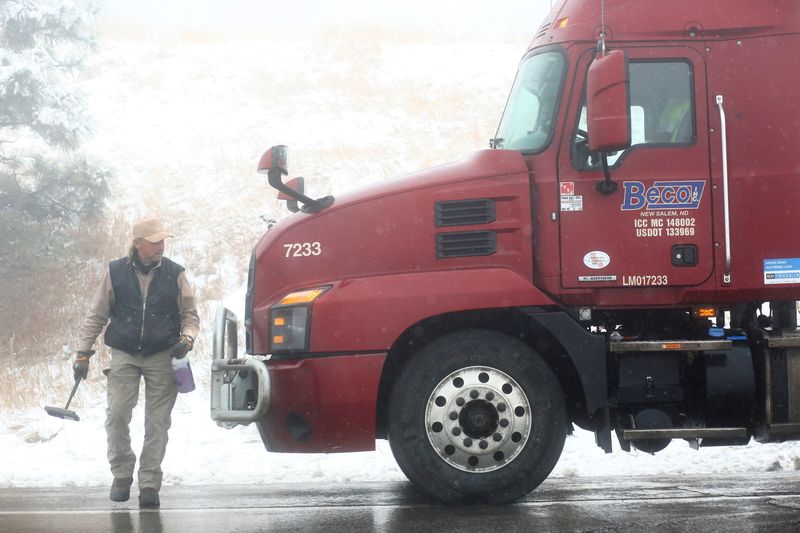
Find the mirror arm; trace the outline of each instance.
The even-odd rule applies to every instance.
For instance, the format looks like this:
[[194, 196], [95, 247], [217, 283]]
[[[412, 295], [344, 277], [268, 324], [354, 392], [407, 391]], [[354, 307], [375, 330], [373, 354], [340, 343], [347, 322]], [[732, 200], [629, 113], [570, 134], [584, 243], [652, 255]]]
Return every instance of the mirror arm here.
[[597, 183], [595, 189], [603, 194], [611, 194], [618, 190], [618, 184], [612, 180], [607, 159], [607, 152], [603, 151], [601, 154], [602, 165], [604, 173], [604, 180]]
[[298, 212], [300, 209], [299, 205], [297, 200], [286, 200], [287, 209], [291, 212], [294, 213]]
[[300, 193], [283, 183], [282, 178], [283, 172], [278, 168], [271, 168], [268, 172], [268, 182], [270, 186], [304, 204], [302, 211], [306, 213], [313, 213], [330, 206], [334, 201], [334, 197], [330, 195], [316, 200]]

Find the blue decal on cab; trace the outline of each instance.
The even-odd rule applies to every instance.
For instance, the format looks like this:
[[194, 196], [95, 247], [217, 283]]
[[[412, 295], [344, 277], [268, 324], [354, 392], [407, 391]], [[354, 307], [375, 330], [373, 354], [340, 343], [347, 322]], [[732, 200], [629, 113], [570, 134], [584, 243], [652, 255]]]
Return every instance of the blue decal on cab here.
[[706, 182], [702, 180], [695, 181], [657, 181], [647, 188], [642, 181], [627, 181], [623, 182], [624, 192], [624, 199], [620, 209], [625, 210], [687, 209], [697, 209], [701, 201]]

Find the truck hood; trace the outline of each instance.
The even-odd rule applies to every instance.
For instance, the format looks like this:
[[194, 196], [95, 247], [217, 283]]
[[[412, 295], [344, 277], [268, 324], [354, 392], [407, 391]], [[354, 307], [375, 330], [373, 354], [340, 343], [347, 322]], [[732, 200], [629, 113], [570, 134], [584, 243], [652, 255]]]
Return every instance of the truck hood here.
[[409, 174], [374, 184], [347, 192], [338, 197], [332, 208], [343, 207], [364, 201], [420, 189], [428, 187], [436, 187], [446, 184], [453, 184], [473, 180], [477, 178], [490, 178], [496, 176], [529, 172], [524, 160], [519, 152], [508, 150], [482, 150], [468, 155], [456, 161], [432, 168]]
[[[329, 284], [360, 277], [459, 268], [491, 267], [512, 268], [526, 277], [530, 276], [530, 177], [525, 161], [518, 152], [502, 150], [486, 150], [471, 154], [456, 162], [369, 186], [337, 197], [332, 206], [312, 214], [299, 212], [280, 221], [263, 236], [255, 250], [258, 267], [256, 272], [254, 302], [256, 307], [269, 305], [291, 290]], [[514, 253], [497, 254], [492, 257], [472, 257], [450, 260], [437, 257], [437, 233], [460, 231], [496, 231], [499, 226], [504, 238], [521, 239]], [[476, 199], [487, 200], [497, 206], [496, 221], [475, 226], [438, 227], [435, 213], [437, 203]]]

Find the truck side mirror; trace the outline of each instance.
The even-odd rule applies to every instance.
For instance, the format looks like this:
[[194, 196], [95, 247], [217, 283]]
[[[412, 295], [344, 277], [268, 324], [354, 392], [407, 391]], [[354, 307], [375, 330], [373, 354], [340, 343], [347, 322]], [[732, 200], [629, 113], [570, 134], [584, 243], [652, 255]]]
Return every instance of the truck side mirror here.
[[627, 58], [622, 50], [614, 50], [594, 59], [588, 71], [586, 104], [587, 108], [587, 123], [589, 135], [588, 144], [590, 151], [613, 152], [629, 147], [631, 143], [630, 108], [628, 68]]
[[[286, 201], [287, 209], [293, 213], [299, 211], [300, 208], [298, 204], [298, 200], [285, 192], [280, 191], [277, 197], [280, 200]], [[304, 177], [296, 177], [285, 183], [286, 187], [293, 190], [302, 195], [304, 194]]]
[[277, 175], [279, 180], [281, 175], [288, 175], [288, 148], [284, 145], [276, 145], [264, 152], [261, 157], [257, 168], [257, 172], [262, 173], [267, 173], [271, 179], [275, 179], [271, 176]]
[[319, 199], [312, 199], [304, 194], [304, 183], [303, 178], [296, 178], [287, 183], [283, 183], [283, 176], [288, 174], [288, 148], [284, 145], [277, 145], [270, 148], [262, 154], [257, 167], [257, 172], [268, 174], [268, 184], [279, 191], [279, 199], [287, 200], [287, 207], [293, 212], [300, 210], [298, 202], [303, 204], [302, 212], [313, 213], [330, 206], [334, 203], [334, 197], [330, 195]]
[[[301, 194], [304, 194], [304, 177], [298, 177], [290, 180], [285, 183], [287, 187]], [[288, 194], [282, 191], [280, 191], [277, 197], [280, 200], [290, 200], [293, 198]]]

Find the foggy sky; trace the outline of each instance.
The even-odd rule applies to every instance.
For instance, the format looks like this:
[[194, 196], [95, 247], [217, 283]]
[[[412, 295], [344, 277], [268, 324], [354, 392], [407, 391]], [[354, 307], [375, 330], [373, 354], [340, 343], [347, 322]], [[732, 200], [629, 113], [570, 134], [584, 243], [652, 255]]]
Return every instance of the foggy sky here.
[[144, 28], [153, 32], [175, 32], [198, 31], [227, 35], [244, 33], [270, 35], [302, 34], [324, 27], [345, 27], [367, 23], [375, 23], [394, 30], [417, 29], [470, 34], [534, 33], [543, 17], [549, 12], [551, 0], [500, 0], [493, 2], [481, 0], [182, 0], [100, 0], [100, 21]]

